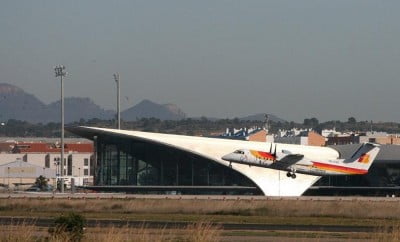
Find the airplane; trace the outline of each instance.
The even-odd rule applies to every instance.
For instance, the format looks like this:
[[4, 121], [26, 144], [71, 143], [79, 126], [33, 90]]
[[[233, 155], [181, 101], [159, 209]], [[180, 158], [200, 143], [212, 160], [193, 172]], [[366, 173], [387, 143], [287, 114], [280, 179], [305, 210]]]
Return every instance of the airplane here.
[[222, 159], [230, 162], [230, 167], [232, 167], [232, 162], [237, 163], [274, 169], [278, 170], [287, 171], [287, 177], [296, 178], [296, 173], [320, 176], [329, 175], [359, 175], [368, 173], [368, 170], [372, 164], [380, 150], [379, 145], [371, 143], [363, 143], [350, 158], [346, 159], [324, 160], [312, 160], [306, 157], [302, 154], [294, 154], [287, 150], [282, 150], [277, 152], [277, 144], [275, 144], [275, 150], [272, 152], [273, 145], [271, 142], [270, 152], [244, 149], [240, 149], [223, 156]]

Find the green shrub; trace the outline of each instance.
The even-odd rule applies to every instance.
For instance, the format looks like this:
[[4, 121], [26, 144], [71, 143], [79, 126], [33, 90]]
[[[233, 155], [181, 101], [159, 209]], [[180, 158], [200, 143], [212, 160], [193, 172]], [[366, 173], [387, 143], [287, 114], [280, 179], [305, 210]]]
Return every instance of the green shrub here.
[[63, 240], [80, 241], [83, 237], [84, 233], [85, 219], [84, 217], [78, 214], [73, 213], [69, 213], [69, 214], [65, 216], [63, 215], [59, 217], [55, 220], [55, 224], [54, 228], [50, 228], [49, 231], [55, 238]]

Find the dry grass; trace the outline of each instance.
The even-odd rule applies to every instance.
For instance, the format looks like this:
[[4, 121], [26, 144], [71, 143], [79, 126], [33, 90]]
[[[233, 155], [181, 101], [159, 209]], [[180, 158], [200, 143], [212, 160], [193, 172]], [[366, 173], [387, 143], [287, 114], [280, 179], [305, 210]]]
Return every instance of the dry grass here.
[[[88, 228], [85, 232], [84, 241], [219, 241], [222, 233], [221, 227], [213, 225], [215, 221], [228, 222], [253, 222], [286, 224], [293, 220], [300, 224], [329, 224], [329, 220], [338, 225], [350, 220], [356, 224], [362, 219], [367, 222], [362, 225], [377, 226], [367, 237], [372, 241], [400, 241], [400, 203], [393, 201], [364, 201], [360, 200], [346, 201], [262, 200], [218, 200], [132, 199], [51, 199], [22, 198], [20, 199], [0, 199], [0, 216], [22, 216], [41, 217], [46, 216], [53, 217], [58, 216], [62, 213], [72, 212], [84, 214], [86, 218], [132, 218], [142, 220], [147, 220], [153, 217], [162, 221], [168, 220], [173, 217], [180, 221], [195, 221], [183, 229], [147, 228], [144, 224], [141, 228], [123, 227]], [[66, 241], [68, 238], [57, 238], [49, 237], [47, 230], [24, 223], [15, 225], [0, 227], [0, 241]], [[192, 216], [194, 220], [184, 220]]]
[[384, 242], [396, 242], [400, 241], [400, 224], [398, 223], [394, 223], [392, 224], [388, 224], [380, 226], [372, 233], [371, 234], [371, 238], [373, 241]]
[[[86, 231], [82, 241], [113, 242], [123, 242], [132, 241], [145, 242], [152, 241], [156, 242], [161, 241], [209, 242], [220, 241], [224, 238], [224, 241], [229, 241], [235, 238], [241, 238], [242, 242], [247, 236], [263, 238], [268, 237], [274, 238], [278, 241], [284, 240], [284, 238], [297, 238], [296, 241], [326, 241], [338, 240], [345, 241], [352, 241], [353, 238], [359, 241], [363, 239], [367, 241], [390, 242], [400, 241], [400, 224], [396, 224], [380, 226], [369, 234], [356, 235], [358, 234], [347, 234], [308, 232], [267, 232], [252, 232], [254, 231], [247, 232], [241, 231], [233, 232], [229, 235], [223, 235], [220, 226], [216, 226], [208, 222], [200, 222], [191, 224], [182, 229], [148, 228], [144, 225], [138, 228], [124, 227], [120, 228], [114, 227], [102, 227], [88, 228]], [[43, 242], [48, 241], [63, 242], [70, 241], [68, 237], [54, 237], [48, 233], [46, 229], [23, 223], [0, 227], [0, 242], [25, 242], [32, 241]]]
[[[112, 227], [100, 228], [100, 227], [88, 229], [85, 234], [82, 241], [113, 242], [138, 241], [138, 242], [159, 241], [170, 241], [211, 242], [220, 240], [221, 230], [220, 226], [215, 226], [208, 222], [200, 222], [188, 225], [185, 229], [168, 229], [163, 228], [155, 229], [150, 229], [143, 226], [139, 228], [134, 228], [126, 227], [120, 228]], [[54, 237], [41, 228], [26, 224], [4, 226], [0, 228], [0, 242], [7, 242], [54, 241], [62, 242], [71, 240], [68, 236], [62, 236]]]
[[0, 233], [0, 241], [3, 242], [9, 241], [22, 242], [28, 242], [32, 241], [32, 239], [36, 234], [41, 233], [35, 225], [24, 223], [20, 224], [17, 224], [5, 226], [1, 226]]
[[37, 213], [60, 213], [73, 211], [79, 213], [83, 213], [88, 214], [92, 213], [129, 215], [130, 214], [166, 214], [211, 215], [258, 216], [285, 217], [330, 217], [376, 219], [400, 219], [400, 204], [396, 202], [386, 201], [317, 201], [269, 200], [265, 201], [225, 200], [175, 200], [169, 199], [165, 200], [153, 199], [98, 199], [79, 199], [74, 200], [60, 199], [34, 199], [27, 198], [23, 199], [0, 199], [0, 215], [25, 215]]

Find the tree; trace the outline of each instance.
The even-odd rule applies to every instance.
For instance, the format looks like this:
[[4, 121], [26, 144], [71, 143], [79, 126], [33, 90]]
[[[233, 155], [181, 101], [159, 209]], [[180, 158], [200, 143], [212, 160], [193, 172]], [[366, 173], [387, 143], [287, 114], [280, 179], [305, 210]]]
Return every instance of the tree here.
[[46, 189], [48, 185], [46, 177], [45, 177], [41, 175], [40, 176], [36, 178], [35, 185], [42, 190], [42, 191]]
[[356, 123], [356, 119], [353, 117], [349, 117], [348, 119], [348, 123], [351, 124], [355, 124]]
[[310, 119], [305, 118], [307, 119], [304, 119], [303, 124], [304, 126], [311, 127], [315, 127], [319, 124], [319, 120], [316, 118], [314, 117]]
[[316, 118], [314, 117], [310, 119], [310, 120], [312, 127], [315, 127], [319, 125], [319, 120]]

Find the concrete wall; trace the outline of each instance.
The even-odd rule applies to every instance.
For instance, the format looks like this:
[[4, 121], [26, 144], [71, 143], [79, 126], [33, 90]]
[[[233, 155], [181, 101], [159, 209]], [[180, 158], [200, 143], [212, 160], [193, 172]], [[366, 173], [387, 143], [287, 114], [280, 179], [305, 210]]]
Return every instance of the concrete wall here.
[[0, 156], [0, 165], [1, 165], [12, 162], [18, 160], [23, 160], [23, 156], [24, 158], [25, 154], [13, 154], [1, 153]]

